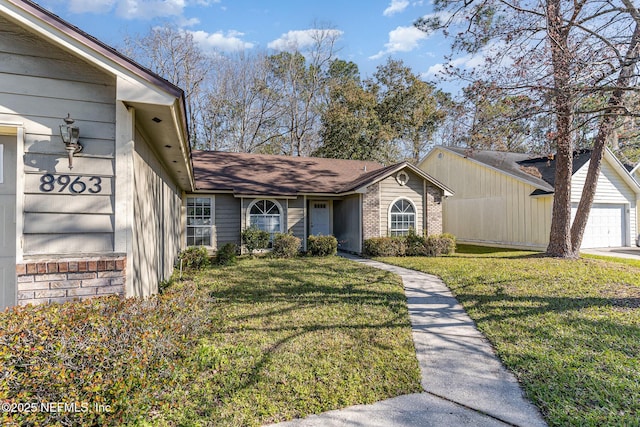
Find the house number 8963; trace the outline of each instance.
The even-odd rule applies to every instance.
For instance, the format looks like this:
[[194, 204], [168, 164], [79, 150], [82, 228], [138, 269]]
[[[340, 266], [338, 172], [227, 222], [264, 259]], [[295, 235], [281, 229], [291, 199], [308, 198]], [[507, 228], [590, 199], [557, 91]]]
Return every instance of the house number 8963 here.
[[[89, 177], [64, 175], [56, 176], [52, 174], [45, 174], [40, 179], [40, 184], [39, 189], [43, 192], [52, 192], [56, 190], [59, 194], [67, 190], [74, 194], [81, 194], [87, 191], [93, 194], [100, 193], [102, 189], [101, 185], [102, 181], [100, 177], [94, 176]], [[85, 178], [88, 182], [83, 181]]]

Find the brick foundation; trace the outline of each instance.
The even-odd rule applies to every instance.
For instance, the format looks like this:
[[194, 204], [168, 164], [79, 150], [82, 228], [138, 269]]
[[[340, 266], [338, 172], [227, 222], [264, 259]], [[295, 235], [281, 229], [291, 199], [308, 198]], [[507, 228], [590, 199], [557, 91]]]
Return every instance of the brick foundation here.
[[120, 257], [105, 257], [82, 259], [73, 259], [26, 261], [16, 266], [17, 280], [17, 299], [19, 305], [64, 302], [76, 299], [84, 299], [111, 294], [125, 295], [126, 265], [126, 257]]

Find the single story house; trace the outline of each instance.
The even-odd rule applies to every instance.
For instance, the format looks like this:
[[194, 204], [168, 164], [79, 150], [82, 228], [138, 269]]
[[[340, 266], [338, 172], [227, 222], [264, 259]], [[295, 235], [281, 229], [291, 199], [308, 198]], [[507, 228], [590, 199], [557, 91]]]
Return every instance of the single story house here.
[[[422, 161], [419, 167], [455, 192], [454, 196], [446, 199], [443, 208], [443, 230], [456, 235], [459, 241], [478, 244], [544, 250], [548, 246], [553, 202], [555, 171], [555, 160], [553, 156], [549, 156], [448, 147], [435, 147]], [[583, 248], [628, 246], [635, 243], [637, 232], [637, 207], [640, 196], [640, 186], [608, 148], [605, 153], [595, 196], [582, 244]], [[574, 152], [571, 198], [574, 213], [580, 199], [590, 160], [590, 150]]]
[[[157, 291], [157, 282], [171, 275], [177, 254], [184, 246], [182, 218], [183, 193], [193, 190], [193, 172], [190, 156], [183, 91], [34, 3], [26, 0], [0, 0], [0, 308], [17, 304], [59, 301], [111, 293], [129, 296], [147, 296]], [[75, 123], [62, 121], [70, 114]]]
[[145, 297], [157, 292], [157, 283], [171, 276], [179, 251], [190, 245], [205, 245], [214, 250], [226, 242], [240, 243], [240, 231], [252, 223], [272, 233], [290, 231], [305, 241], [310, 234], [335, 234], [343, 249], [360, 253], [364, 238], [406, 233], [411, 227], [420, 233], [441, 233], [441, 200], [451, 191], [427, 174], [406, 162], [388, 167], [369, 162], [190, 151], [184, 91], [29, 0], [0, 0], [0, 309], [17, 304], [53, 302], [111, 294]]
[[241, 243], [240, 232], [252, 224], [272, 234], [289, 232], [300, 238], [306, 249], [306, 238], [311, 235], [335, 235], [341, 250], [361, 253], [363, 241], [371, 237], [406, 234], [411, 227], [418, 233], [435, 234], [442, 232], [441, 200], [452, 193], [446, 187], [419, 169], [405, 162], [386, 167], [375, 162], [204, 151], [193, 151], [192, 156], [196, 183], [195, 192], [186, 196], [186, 217], [187, 245], [203, 245], [215, 249], [226, 243]]

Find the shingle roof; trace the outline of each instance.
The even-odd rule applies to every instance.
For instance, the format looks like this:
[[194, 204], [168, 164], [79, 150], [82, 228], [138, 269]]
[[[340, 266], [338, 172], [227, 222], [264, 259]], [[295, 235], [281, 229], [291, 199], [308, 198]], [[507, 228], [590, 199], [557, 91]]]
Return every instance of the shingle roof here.
[[303, 157], [297, 157], [193, 150], [192, 155], [197, 190], [218, 191], [231, 191], [237, 194], [258, 195], [279, 195], [283, 196], [310, 193], [318, 193], [337, 194], [352, 190], [364, 184], [369, 180], [375, 180], [379, 173], [387, 168], [377, 162]]
[[[446, 149], [516, 177], [529, 183], [538, 188], [535, 194], [546, 194], [554, 192], [555, 180], [556, 161], [554, 155], [543, 156], [532, 154], [505, 152], [482, 150], [475, 150], [466, 148], [446, 147]], [[590, 158], [591, 154], [591, 150], [581, 150], [573, 152], [573, 169], [572, 173], [576, 173]]]

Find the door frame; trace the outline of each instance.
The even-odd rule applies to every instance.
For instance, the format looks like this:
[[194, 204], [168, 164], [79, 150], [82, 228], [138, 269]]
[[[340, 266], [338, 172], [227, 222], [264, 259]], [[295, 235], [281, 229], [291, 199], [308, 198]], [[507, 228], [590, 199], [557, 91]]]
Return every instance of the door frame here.
[[308, 236], [312, 235], [312, 225], [314, 213], [314, 209], [313, 204], [316, 203], [327, 203], [328, 207], [328, 220], [329, 218], [328, 229], [329, 235], [333, 235], [333, 199], [308, 199], [309, 219], [309, 223]]
[[[24, 217], [23, 213], [24, 209], [24, 162], [20, 160], [24, 157], [24, 141], [25, 131], [22, 123], [16, 122], [0, 122], [0, 135], [4, 136], [15, 137], [16, 151], [16, 172], [15, 183], [16, 189], [15, 193], [16, 207], [16, 225], [15, 234], [16, 238], [15, 251], [15, 258], [16, 266], [23, 262], [23, 225]], [[17, 272], [14, 277], [15, 281], [15, 288], [14, 305], [17, 305], [18, 291]]]

